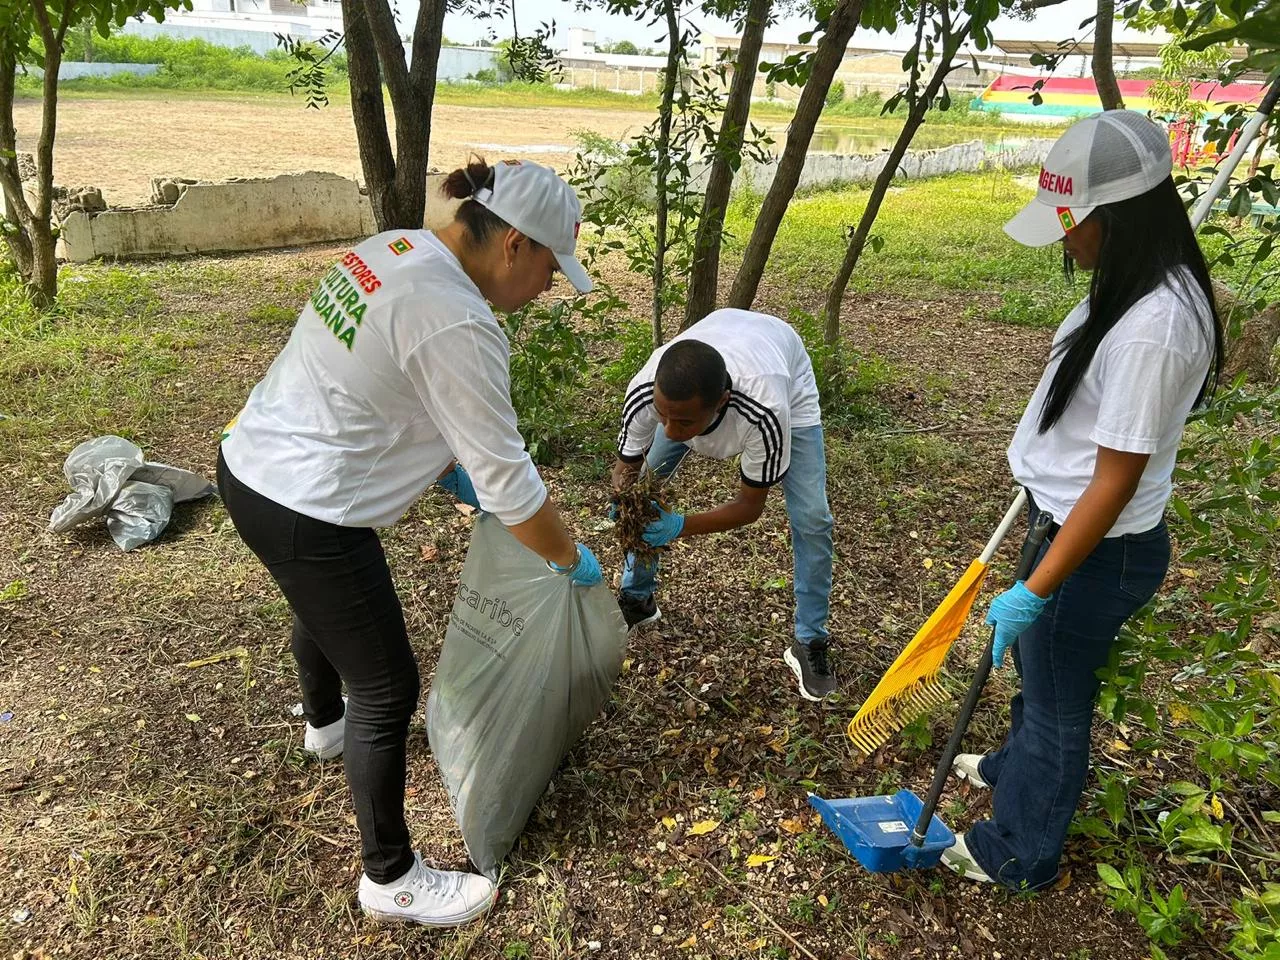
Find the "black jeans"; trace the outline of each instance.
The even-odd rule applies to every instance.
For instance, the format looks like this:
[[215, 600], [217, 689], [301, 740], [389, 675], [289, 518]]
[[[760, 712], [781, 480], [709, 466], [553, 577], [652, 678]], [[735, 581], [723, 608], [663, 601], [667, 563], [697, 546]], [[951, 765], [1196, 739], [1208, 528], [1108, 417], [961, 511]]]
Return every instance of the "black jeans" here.
[[404, 816], [407, 731], [420, 694], [419, 673], [409, 642], [401, 608], [380, 541], [372, 529], [343, 527], [306, 517], [265, 498], [236, 479], [220, 454], [217, 466], [218, 491], [240, 536], [266, 567], [286, 597], [293, 613], [292, 651], [297, 663], [305, 717], [314, 726], [325, 726], [343, 717], [342, 684], [348, 691], [343, 761], [361, 835], [364, 872], [376, 883], [392, 882], [413, 866], [414, 854]]

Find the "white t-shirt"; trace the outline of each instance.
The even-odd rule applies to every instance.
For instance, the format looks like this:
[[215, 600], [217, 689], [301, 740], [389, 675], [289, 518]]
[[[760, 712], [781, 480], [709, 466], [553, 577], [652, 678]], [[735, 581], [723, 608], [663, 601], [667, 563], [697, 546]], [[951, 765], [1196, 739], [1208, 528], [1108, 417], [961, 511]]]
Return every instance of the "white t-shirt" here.
[[546, 499], [545, 487], [524, 447], [510, 398], [508, 341], [484, 298], [450, 251], [432, 234], [421, 229], [377, 234], [350, 250], [322, 279], [301, 314], [289, 340], [232, 424], [221, 448], [233, 475], [256, 492], [303, 515], [346, 527], [379, 527], [394, 524], [455, 457], [470, 474], [480, 505], [508, 525], [529, 519]]
[[[1057, 355], [1051, 360], [1021, 420], [1007, 454], [1014, 478], [1030, 492], [1039, 507], [1063, 522], [1092, 479], [1099, 445], [1124, 452], [1151, 454], [1135, 493], [1106, 537], [1147, 531], [1159, 523], [1172, 490], [1172, 474], [1185, 423], [1208, 372], [1213, 350], [1211, 318], [1203, 296], [1188, 273], [1188, 284], [1197, 306], [1189, 307], [1181, 290], [1166, 284], [1136, 303], [1105, 336], [1059, 421], [1045, 435], [1038, 432], [1044, 401], [1061, 360]], [[1055, 334], [1055, 346], [1088, 318], [1087, 297], [1068, 315]]]
[[653, 406], [653, 386], [658, 363], [670, 344], [691, 338], [711, 345], [723, 356], [730, 379], [730, 400], [717, 420], [702, 434], [686, 443], [693, 451], [718, 460], [741, 455], [740, 470], [745, 483], [763, 488], [780, 482], [790, 465], [791, 429], [819, 425], [821, 420], [818, 392], [811, 361], [797, 332], [785, 322], [767, 315], [736, 309], [724, 309], [715, 311], [654, 352], [627, 389], [618, 444], [619, 456], [625, 460], [638, 460], [650, 446], [660, 423]]

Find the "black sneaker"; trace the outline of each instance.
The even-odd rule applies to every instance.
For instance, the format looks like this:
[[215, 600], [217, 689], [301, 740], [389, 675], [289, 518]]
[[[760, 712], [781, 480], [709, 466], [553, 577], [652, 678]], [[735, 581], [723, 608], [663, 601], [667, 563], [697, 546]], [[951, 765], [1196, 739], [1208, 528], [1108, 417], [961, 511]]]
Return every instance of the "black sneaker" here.
[[642, 626], [653, 623], [661, 618], [661, 612], [657, 605], [653, 594], [643, 598], [638, 598], [621, 591], [617, 599], [629, 631], [634, 630]]
[[808, 700], [818, 702], [836, 690], [836, 680], [828, 660], [828, 646], [827, 642], [815, 641], [805, 646], [797, 641], [785, 652], [784, 659], [797, 679], [801, 696]]

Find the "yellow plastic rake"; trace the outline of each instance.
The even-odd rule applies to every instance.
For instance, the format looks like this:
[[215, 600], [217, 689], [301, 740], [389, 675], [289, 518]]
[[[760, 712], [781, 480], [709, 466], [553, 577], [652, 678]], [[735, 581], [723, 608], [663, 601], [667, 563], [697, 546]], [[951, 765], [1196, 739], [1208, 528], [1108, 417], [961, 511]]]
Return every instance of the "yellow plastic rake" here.
[[940, 673], [948, 651], [961, 632], [983, 583], [991, 559], [1025, 507], [1027, 493], [1020, 491], [979, 557], [975, 559], [887, 671], [848, 726], [848, 736], [860, 750], [869, 755], [905, 726], [929, 710], [951, 699], [940, 683]]

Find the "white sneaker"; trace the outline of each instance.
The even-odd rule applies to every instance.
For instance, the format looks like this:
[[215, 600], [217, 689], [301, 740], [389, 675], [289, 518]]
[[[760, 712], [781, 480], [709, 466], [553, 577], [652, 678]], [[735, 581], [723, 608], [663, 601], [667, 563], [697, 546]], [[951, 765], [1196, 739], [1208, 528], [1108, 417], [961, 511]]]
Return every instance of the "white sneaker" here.
[[[335, 722], [319, 728], [313, 726], [308, 722], [305, 727], [304, 740], [304, 750], [318, 759], [325, 760], [336, 758], [343, 753], [345, 732], [345, 711], [344, 716]], [[348, 698], [343, 697], [344, 709]]]
[[362, 912], [380, 921], [401, 921], [436, 927], [451, 927], [464, 924], [486, 913], [495, 902], [497, 889], [488, 879], [480, 875], [451, 871], [440, 871], [423, 866], [420, 855], [415, 853], [415, 863], [405, 876], [390, 884], [376, 884], [365, 874], [360, 879], [358, 897]]
[[979, 772], [979, 764], [986, 755], [970, 754], [960, 754], [955, 757], [952, 766], [952, 773], [960, 780], [967, 781], [980, 788], [990, 788], [990, 784], [983, 779]]
[[941, 859], [946, 866], [954, 872], [970, 880], [985, 883], [991, 883], [995, 882], [982, 868], [972, 856], [967, 847], [964, 833], [959, 833], [953, 846], [943, 851]]

